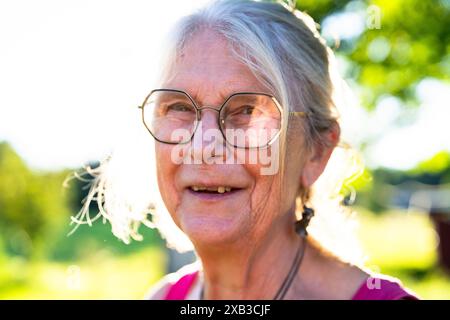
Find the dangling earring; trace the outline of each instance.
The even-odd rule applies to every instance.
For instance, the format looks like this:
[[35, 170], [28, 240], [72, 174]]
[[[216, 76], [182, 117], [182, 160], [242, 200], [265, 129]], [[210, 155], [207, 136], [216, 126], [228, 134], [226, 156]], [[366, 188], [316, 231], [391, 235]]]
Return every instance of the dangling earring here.
[[305, 205], [303, 205], [302, 219], [295, 222], [295, 230], [300, 236], [305, 237], [308, 235], [307, 230], [306, 230], [309, 223], [311, 219], [314, 215], [314, 209], [310, 208]]

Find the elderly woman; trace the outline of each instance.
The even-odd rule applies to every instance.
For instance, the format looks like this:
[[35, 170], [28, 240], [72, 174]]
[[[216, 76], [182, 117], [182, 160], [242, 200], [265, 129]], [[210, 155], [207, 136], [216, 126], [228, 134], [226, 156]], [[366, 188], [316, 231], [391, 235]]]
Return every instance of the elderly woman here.
[[312, 200], [312, 187], [324, 171], [333, 151], [340, 141], [340, 132], [329, 67], [331, 54], [309, 17], [277, 3], [246, 1], [216, 1], [192, 15], [183, 18], [175, 27], [158, 86], [151, 91], [141, 106], [144, 125], [155, 140], [155, 157], [159, 192], [172, 221], [190, 240], [198, 258], [197, 262], [165, 277], [151, 289], [148, 298], [153, 299], [415, 299], [414, 295], [406, 290], [395, 279], [373, 274], [325, 249], [307, 228], [310, 219], [321, 214], [316, 204]]

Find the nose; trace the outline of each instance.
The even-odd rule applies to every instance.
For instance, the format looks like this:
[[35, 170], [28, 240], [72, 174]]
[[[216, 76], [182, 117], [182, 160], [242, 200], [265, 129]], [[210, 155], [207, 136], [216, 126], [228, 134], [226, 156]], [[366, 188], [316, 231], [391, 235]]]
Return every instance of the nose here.
[[219, 113], [217, 108], [207, 107], [200, 108], [200, 119], [198, 125], [191, 142], [191, 156], [197, 161], [193, 163], [198, 163], [199, 159], [202, 162], [210, 163], [211, 158], [218, 157], [223, 157], [224, 153], [224, 140], [218, 124], [218, 119]]
[[219, 114], [219, 110], [213, 107], [206, 106], [201, 108], [200, 109], [200, 119], [204, 130], [207, 129], [214, 129], [221, 130], [218, 126], [218, 121], [217, 121]]

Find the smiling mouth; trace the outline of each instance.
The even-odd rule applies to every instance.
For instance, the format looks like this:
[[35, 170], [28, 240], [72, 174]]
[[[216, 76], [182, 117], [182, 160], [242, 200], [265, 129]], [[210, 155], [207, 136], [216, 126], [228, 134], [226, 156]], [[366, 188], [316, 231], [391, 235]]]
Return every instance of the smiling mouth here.
[[190, 186], [189, 189], [190, 190], [196, 193], [200, 193], [217, 194], [222, 194], [231, 193], [235, 191], [240, 190], [239, 188], [235, 188], [227, 186], [208, 187], [204, 186]]

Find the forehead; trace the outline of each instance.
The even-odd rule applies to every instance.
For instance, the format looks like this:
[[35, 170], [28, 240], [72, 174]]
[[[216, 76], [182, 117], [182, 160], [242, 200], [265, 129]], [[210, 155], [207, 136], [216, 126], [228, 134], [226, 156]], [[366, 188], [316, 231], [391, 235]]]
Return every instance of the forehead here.
[[172, 72], [163, 84], [163, 87], [168, 88], [180, 89], [186, 91], [196, 99], [201, 100], [207, 100], [210, 102], [226, 99], [230, 94], [238, 92], [263, 92], [270, 93], [258, 80], [248, 67], [237, 59], [228, 41], [222, 36], [210, 30], [205, 30], [197, 33], [187, 40], [185, 45], [179, 54], [172, 68]]

